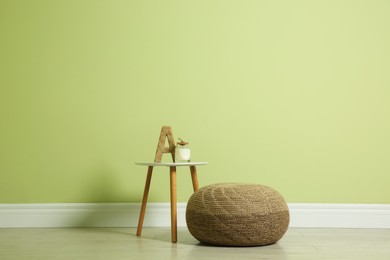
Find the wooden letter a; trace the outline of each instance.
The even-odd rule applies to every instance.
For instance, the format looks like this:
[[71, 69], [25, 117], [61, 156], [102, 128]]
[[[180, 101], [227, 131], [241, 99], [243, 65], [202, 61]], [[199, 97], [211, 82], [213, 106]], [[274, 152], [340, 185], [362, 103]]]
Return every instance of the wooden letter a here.
[[[156, 163], [160, 163], [162, 158], [163, 153], [171, 153], [172, 159], [174, 163], [175, 161], [175, 144], [173, 136], [171, 127], [169, 126], [163, 126], [160, 135], [159, 140], [156, 151], [154, 162]], [[168, 141], [169, 147], [165, 147], [165, 141], [167, 137]]]

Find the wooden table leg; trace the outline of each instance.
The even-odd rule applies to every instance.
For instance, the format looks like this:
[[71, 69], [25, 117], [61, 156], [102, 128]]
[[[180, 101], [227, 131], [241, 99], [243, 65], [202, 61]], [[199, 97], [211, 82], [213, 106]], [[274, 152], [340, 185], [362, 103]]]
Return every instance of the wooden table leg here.
[[176, 194], [176, 167], [171, 165], [170, 170], [170, 194], [171, 202], [170, 200], [171, 206], [171, 238], [173, 243], [177, 243], [177, 210], [176, 199], [177, 201]]
[[142, 202], [139, 219], [136, 236], [140, 236], [142, 232], [143, 223], [146, 209], [146, 207], [148, 196], [150, 186], [151, 178], [152, 178], [153, 166], [149, 166], [148, 168], [146, 181], [144, 191]]
[[199, 189], [199, 185], [197, 175], [196, 167], [194, 166], [190, 166], [191, 175], [193, 186], [194, 192], [195, 192]]

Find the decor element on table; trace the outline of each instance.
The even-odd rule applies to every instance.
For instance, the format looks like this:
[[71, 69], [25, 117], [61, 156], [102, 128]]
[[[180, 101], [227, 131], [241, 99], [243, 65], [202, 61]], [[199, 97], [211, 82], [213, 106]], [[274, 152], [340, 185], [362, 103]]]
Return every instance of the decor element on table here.
[[224, 246], [258, 246], [272, 244], [278, 241], [284, 235], [288, 228], [289, 222], [289, 209], [283, 197], [275, 190], [269, 187], [257, 184], [245, 184], [224, 183], [209, 185], [201, 188], [190, 197], [186, 210], [186, 218], [188, 229], [193, 236], [200, 241], [206, 244]]
[[175, 151], [175, 156], [176, 162], [189, 162], [190, 160], [191, 152], [189, 147], [188, 149], [188, 145], [189, 143], [184, 141], [180, 138], [179, 137], [180, 142], [177, 142], [177, 145]]
[[[175, 147], [176, 149], [175, 142], [173, 136], [172, 130], [170, 126], [163, 126], [161, 130], [161, 131], [156, 151], [154, 162], [156, 163], [160, 163], [162, 158], [163, 153], [170, 153], [172, 157], [173, 162], [175, 162]], [[168, 141], [169, 147], [165, 147], [165, 140], [168, 139]]]

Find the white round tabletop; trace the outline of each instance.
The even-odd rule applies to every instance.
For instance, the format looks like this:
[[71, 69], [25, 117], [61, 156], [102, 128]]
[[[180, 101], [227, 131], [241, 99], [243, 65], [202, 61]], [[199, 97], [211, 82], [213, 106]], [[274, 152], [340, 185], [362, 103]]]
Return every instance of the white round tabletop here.
[[205, 165], [209, 163], [207, 162], [162, 162], [158, 163], [152, 162], [136, 162], [134, 163], [138, 165], [149, 166], [165, 166], [169, 167], [174, 166], [192, 166]]

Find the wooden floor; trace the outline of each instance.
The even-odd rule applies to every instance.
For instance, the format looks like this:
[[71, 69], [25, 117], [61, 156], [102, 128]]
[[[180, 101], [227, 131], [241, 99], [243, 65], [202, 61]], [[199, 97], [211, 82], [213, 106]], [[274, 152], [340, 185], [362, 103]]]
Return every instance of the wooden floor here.
[[38, 228], [36, 229], [0, 229], [0, 260], [27, 259], [31, 260], [60, 259], [84, 260], [93, 259], [104, 259], [108, 260], [123, 259], [145, 259], [149, 260], [182, 259], [227, 260], [232, 259], [236, 260], [253, 259], [296, 259], [303, 260], [330, 259], [357, 260], [361, 259], [374, 260], [390, 260], [390, 229], [328, 229], [290, 228], [286, 234], [277, 244], [261, 247], [234, 248], [230, 247], [213, 247], [200, 244], [193, 238], [185, 228], [179, 229], [177, 244], [171, 244], [170, 239], [170, 228], [144, 228], [142, 237], [136, 237], [136, 228], [56, 228], [46, 229]]

